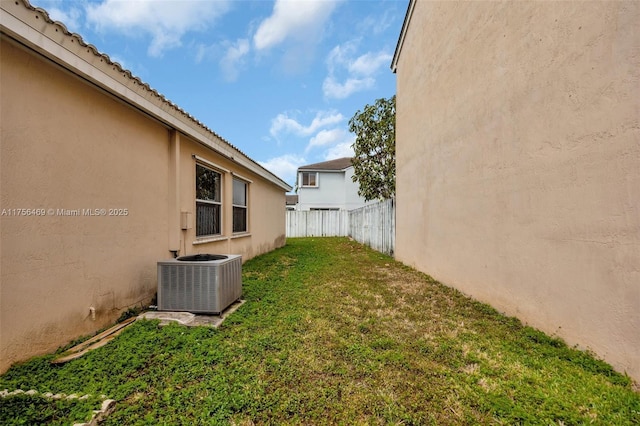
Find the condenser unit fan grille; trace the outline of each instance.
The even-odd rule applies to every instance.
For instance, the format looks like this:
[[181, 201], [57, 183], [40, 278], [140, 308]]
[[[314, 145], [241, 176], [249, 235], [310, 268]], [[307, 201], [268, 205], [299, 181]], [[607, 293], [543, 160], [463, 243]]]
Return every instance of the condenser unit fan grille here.
[[240, 255], [226, 255], [227, 259], [199, 261], [182, 261], [175, 259], [167, 261], [158, 262], [158, 309], [164, 311], [185, 311], [195, 313], [209, 313], [218, 314], [242, 296], [242, 259]]

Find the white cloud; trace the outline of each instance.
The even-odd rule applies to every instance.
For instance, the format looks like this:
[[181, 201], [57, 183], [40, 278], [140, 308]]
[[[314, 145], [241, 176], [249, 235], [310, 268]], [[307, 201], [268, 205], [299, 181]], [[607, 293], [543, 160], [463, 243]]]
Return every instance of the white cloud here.
[[113, 62], [120, 64], [120, 66], [124, 69], [126, 69], [132, 71], [130, 66], [128, 65], [126, 61], [125, 61], [120, 57], [115, 55], [113, 56], [109, 56], [110, 60]]
[[80, 33], [82, 12], [76, 8], [72, 8], [66, 11], [56, 7], [50, 7], [46, 9], [51, 19], [55, 21], [58, 21], [65, 25], [68, 31], [73, 32]]
[[345, 143], [350, 140], [353, 139], [351, 134], [345, 130], [341, 128], [336, 128], [334, 129], [326, 130], [322, 130], [309, 140], [306, 150], [307, 151], [315, 147], [320, 147], [342, 143]]
[[325, 161], [327, 161], [339, 158], [349, 157], [353, 157], [355, 154], [353, 149], [351, 146], [353, 143], [353, 141], [349, 142], [345, 142], [337, 145], [329, 149], [325, 154]]
[[204, 60], [218, 57], [222, 48], [218, 44], [206, 45], [201, 43], [196, 45], [196, 55], [195, 59], [196, 63], [200, 63]]
[[[323, 93], [325, 98], [336, 99], [344, 99], [356, 92], [367, 90], [374, 87], [376, 81], [374, 77], [381, 67], [391, 62], [392, 56], [384, 51], [376, 52], [369, 52], [359, 56], [354, 55], [357, 49], [358, 41], [351, 41], [344, 44], [334, 47], [328, 55], [327, 60], [328, 75], [323, 82]], [[335, 76], [339, 74], [344, 75], [341, 80]]]
[[330, 73], [336, 72], [336, 68], [343, 68], [348, 67], [351, 58], [354, 54], [357, 48], [358, 42], [357, 40], [352, 40], [341, 45], [336, 46], [328, 53], [326, 61]]
[[384, 33], [395, 22], [398, 15], [394, 10], [393, 13], [390, 9], [386, 9], [383, 14], [371, 15], [362, 19], [357, 23], [358, 33], [365, 34], [371, 34], [378, 35]]
[[253, 39], [256, 49], [261, 50], [270, 48], [290, 38], [305, 42], [316, 42], [320, 35], [325, 23], [337, 5], [337, 1], [331, 0], [309, 0], [305, 1], [285, 0], [276, 0], [272, 15], [264, 20], [257, 29]]
[[106, 0], [98, 4], [87, 4], [86, 9], [88, 23], [94, 25], [98, 31], [119, 31], [129, 35], [136, 35], [140, 33], [151, 36], [151, 42], [148, 49], [148, 54], [152, 56], [161, 56], [163, 51], [180, 46], [182, 37], [189, 31], [200, 31], [206, 28], [217, 18], [227, 12], [229, 6], [227, 1], [198, 1], [194, 0], [172, 1], [134, 0], [136, 1]]
[[330, 111], [319, 111], [308, 126], [301, 124], [296, 120], [290, 117], [285, 113], [278, 114], [272, 121], [270, 132], [273, 137], [277, 137], [278, 134], [285, 133], [291, 133], [298, 136], [309, 136], [324, 127], [336, 124], [344, 120], [344, 117], [338, 112], [332, 110]]
[[328, 76], [323, 82], [323, 93], [326, 98], [339, 99], [344, 99], [356, 92], [363, 91], [372, 88], [375, 84], [375, 79], [371, 77], [363, 78], [365, 79], [349, 78], [343, 83], [337, 82], [333, 76]]
[[393, 57], [389, 54], [385, 52], [370, 53], [370, 52], [360, 56], [350, 63], [349, 62], [348, 70], [352, 73], [367, 76], [376, 73], [381, 67], [390, 63]]
[[238, 78], [239, 68], [242, 66], [244, 57], [249, 53], [250, 45], [248, 39], [238, 39], [236, 42], [228, 46], [226, 53], [220, 61], [220, 66], [224, 76], [227, 81], [234, 81]]
[[279, 177], [289, 184], [295, 184], [297, 168], [308, 163], [307, 162], [304, 157], [299, 156], [292, 154], [288, 154], [270, 159], [265, 162], [259, 161], [259, 164]]

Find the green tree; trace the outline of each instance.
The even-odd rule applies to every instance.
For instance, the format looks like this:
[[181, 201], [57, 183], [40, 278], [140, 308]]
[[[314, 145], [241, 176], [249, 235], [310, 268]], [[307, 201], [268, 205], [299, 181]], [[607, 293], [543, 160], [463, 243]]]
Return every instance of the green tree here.
[[366, 105], [363, 111], [358, 110], [349, 121], [349, 130], [356, 135], [356, 140], [352, 146], [355, 152], [355, 156], [352, 162], [354, 167], [353, 181], [359, 183], [359, 195], [364, 197], [366, 201], [377, 199], [384, 200], [395, 196], [395, 178], [396, 174], [395, 159], [395, 103], [396, 95], [388, 99], [382, 98], [375, 101], [374, 105]]

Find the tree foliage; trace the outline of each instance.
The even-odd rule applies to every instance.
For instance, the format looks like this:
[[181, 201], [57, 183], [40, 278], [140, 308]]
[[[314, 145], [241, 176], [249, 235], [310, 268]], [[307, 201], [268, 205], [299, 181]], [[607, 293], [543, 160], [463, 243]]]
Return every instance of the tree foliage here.
[[377, 99], [373, 105], [366, 105], [363, 111], [358, 110], [349, 121], [349, 130], [356, 135], [356, 140], [352, 146], [355, 152], [355, 156], [353, 160], [354, 172], [353, 181], [359, 183], [359, 195], [368, 200], [380, 199], [382, 200], [392, 198], [395, 194], [395, 178], [396, 174], [395, 159], [395, 95], [388, 99], [383, 98]]

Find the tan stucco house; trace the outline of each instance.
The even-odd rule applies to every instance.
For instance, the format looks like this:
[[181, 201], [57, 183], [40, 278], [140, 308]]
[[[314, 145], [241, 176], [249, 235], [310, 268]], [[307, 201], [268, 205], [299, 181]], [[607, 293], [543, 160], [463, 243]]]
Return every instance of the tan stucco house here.
[[543, 331], [563, 338], [568, 344], [589, 350], [640, 381], [640, 72], [640, 2], [436, 2], [411, 0], [392, 64], [397, 76], [397, 193], [396, 258]]
[[59, 23], [52, 22], [45, 11], [32, 7], [27, 1], [1, 1], [0, 90], [0, 185], [0, 372], [14, 362], [52, 350], [74, 338], [107, 326], [128, 308], [149, 303], [157, 290], [156, 263], [174, 256], [203, 252], [241, 254], [245, 260], [285, 244], [285, 194], [291, 187], [120, 66]]

